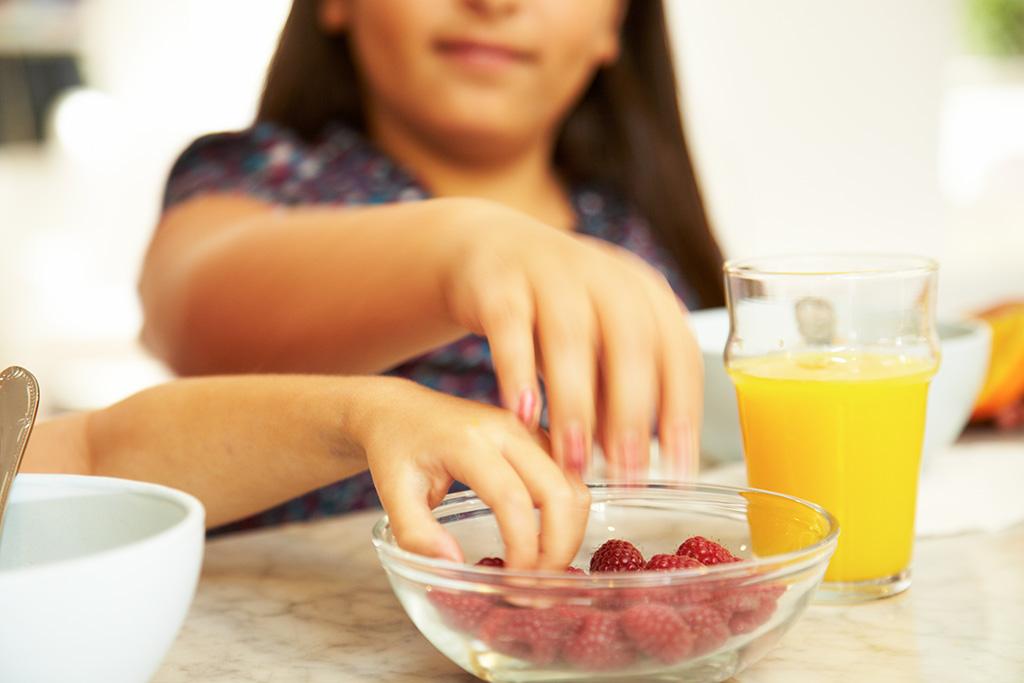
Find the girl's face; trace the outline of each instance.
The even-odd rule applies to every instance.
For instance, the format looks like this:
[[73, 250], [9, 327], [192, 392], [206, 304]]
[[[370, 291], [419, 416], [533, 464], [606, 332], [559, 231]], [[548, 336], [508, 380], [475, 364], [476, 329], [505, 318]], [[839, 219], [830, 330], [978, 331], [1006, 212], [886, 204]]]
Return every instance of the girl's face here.
[[388, 116], [432, 144], [480, 146], [480, 151], [498, 151], [509, 146], [525, 145], [552, 135], [598, 67], [614, 60], [618, 53], [618, 32], [623, 0], [321, 0], [320, 17], [325, 31], [348, 31], [363, 84], [371, 122]]

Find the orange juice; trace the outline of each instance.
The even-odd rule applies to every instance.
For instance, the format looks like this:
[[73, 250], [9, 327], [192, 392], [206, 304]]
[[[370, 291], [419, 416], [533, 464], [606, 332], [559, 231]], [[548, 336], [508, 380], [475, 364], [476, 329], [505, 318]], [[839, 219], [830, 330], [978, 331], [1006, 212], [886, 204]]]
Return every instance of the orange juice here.
[[[752, 487], [782, 492], [816, 502], [837, 517], [840, 527], [839, 545], [826, 573], [826, 581], [846, 582], [879, 579], [898, 574], [909, 566], [912, 544], [917, 485], [929, 381], [937, 368], [933, 360], [878, 353], [832, 353], [780, 354], [732, 361], [730, 370], [737, 392], [749, 482]], [[770, 552], [771, 538], [758, 532], [752, 518], [755, 552]]]

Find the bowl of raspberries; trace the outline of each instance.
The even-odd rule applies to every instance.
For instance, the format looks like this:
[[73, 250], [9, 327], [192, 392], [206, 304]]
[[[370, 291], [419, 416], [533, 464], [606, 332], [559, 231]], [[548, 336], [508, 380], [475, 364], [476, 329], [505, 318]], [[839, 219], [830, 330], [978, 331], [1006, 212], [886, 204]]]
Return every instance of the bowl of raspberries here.
[[385, 516], [374, 528], [373, 540], [395, 594], [418, 629], [441, 652], [465, 670], [482, 679], [500, 682], [551, 681], [686, 681], [697, 683], [727, 680], [762, 657], [796, 621], [814, 594], [836, 545], [839, 525], [827, 511], [807, 501], [771, 492], [719, 486], [655, 483], [591, 484], [592, 503], [586, 535], [574, 562], [562, 572], [515, 571], [504, 568], [501, 536], [491, 510], [470, 491], [449, 495], [433, 514], [459, 541], [469, 565], [404, 552], [396, 543]]

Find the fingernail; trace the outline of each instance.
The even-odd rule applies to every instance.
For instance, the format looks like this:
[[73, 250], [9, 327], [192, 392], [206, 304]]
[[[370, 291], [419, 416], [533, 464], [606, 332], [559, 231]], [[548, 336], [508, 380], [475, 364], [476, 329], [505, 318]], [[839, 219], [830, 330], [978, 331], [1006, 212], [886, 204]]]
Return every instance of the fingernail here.
[[682, 478], [682, 467], [681, 463], [682, 457], [681, 443], [679, 437], [678, 428], [665, 428], [659, 436], [659, 457], [662, 473], [675, 480]]
[[523, 390], [520, 395], [517, 412], [519, 419], [527, 426], [531, 427], [535, 426], [536, 412], [538, 402], [536, 393], [532, 388]]
[[628, 479], [633, 479], [637, 477], [640, 460], [639, 445], [639, 439], [636, 433], [628, 430], [622, 437], [620, 441], [620, 450], [626, 475]]
[[685, 480], [690, 476], [689, 450], [687, 445], [688, 435], [688, 429], [683, 425], [676, 424], [667, 429], [667, 440], [665, 453], [671, 473], [674, 479]]
[[686, 478], [692, 480], [696, 479], [699, 470], [700, 458], [700, 449], [699, 438], [697, 433], [688, 421], [681, 428], [681, 434], [680, 438], [682, 454], [681, 458], [684, 465]]
[[566, 464], [568, 468], [576, 472], [582, 476], [585, 467], [586, 453], [586, 447], [585, 440], [582, 429], [578, 424], [568, 425], [564, 437], [564, 449]]
[[450, 535], [445, 534], [440, 537], [439, 549], [442, 556], [446, 559], [459, 563], [464, 562], [464, 557], [458, 544]]

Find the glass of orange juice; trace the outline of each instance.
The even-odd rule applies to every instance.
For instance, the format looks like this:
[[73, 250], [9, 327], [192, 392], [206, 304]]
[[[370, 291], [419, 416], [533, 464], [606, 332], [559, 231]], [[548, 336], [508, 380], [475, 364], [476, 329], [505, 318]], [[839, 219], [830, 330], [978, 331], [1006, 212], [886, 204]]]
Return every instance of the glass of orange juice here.
[[[909, 587], [916, 495], [929, 383], [940, 362], [934, 317], [937, 265], [921, 257], [882, 255], [814, 255], [744, 260], [727, 263], [725, 269], [731, 327], [725, 362], [737, 392], [749, 485], [797, 496], [825, 506], [840, 522], [840, 540], [817, 598], [822, 601], [855, 602], [894, 595]], [[750, 519], [756, 552], [772, 552], [772, 531]]]

